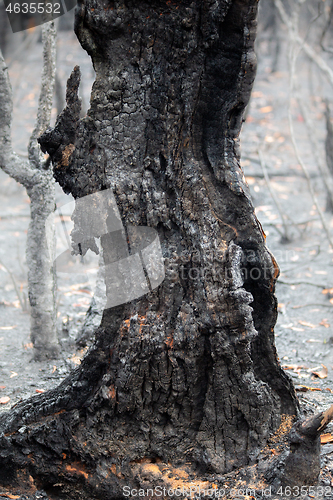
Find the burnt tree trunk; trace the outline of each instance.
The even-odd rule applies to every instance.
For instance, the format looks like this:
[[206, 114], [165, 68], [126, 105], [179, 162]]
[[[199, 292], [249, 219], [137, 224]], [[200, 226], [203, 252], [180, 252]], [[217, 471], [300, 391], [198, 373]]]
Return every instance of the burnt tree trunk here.
[[[41, 145], [52, 157], [55, 177], [65, 190], [78, 198], [107, 189], [113, 189], [124, 226], [149, 226], [157, 230], [164, 254], [166, 277], [161, 285], [140, 299], [105, 310], [95, 343], [79, 367], [58, 388], [18, 405], [1, 419], [0, 481], [12, 484], [32, 477], [38, 486], [62, 488], [70, 496], [111, 499], [121, 497], [123, 485], [147, 485], [168, 480], [159, 464], [187, 465], [196, 477], [208, 472], [221, 474], [255, 462], [268, 437], [279, 427], [282, 415], [298, 415], [298, 406], [292, 383], [278, 365], [273, 330], [278, 312], [274, 289], [279, 267], [265, 245], [265, 237], [253, 209], [239, 161], [238, 134], [255, 75], [256, 61], [253, 49], [257, 0], [160, 2], [156, 0], [119, 2], [86, 0], [76, 8], [76, 35], [92, 58], [96, 72], [88, 117], [79, 120], [78, 69], [73, 72], [67, 90], [67, 107], [59, 117], [55, 128], [41, 136]], [[76, 233], [85, 232], [76, 220]], [[102, 237], [104, 257], [107, 246]]]

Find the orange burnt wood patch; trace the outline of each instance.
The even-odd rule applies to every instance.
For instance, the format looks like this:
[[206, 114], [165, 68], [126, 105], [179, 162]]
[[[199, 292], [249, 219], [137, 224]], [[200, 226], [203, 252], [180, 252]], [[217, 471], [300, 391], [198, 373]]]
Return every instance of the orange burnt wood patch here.
[[110, 468], [110, 469], [112, 473], [113, 474], [117, 477], [121, 479], [124, 477], [122, 473], [118, 470], [117, 471], [117, 466], [116, 464], [112, 464]]
[[65, 166], [65, 167], [69, 166], [69, 160], [71, 156], [75, 149], [75, 148], [74, 144], [70, 144], [66, 146], [62, 152], [62, 156], [60, 164], [62, 165], [60, 166]]
[[116, 397], [116, 391], [114, 385], [112, 385], [111, 387], [110, 385], [109, 392], [109, 396], [111, 399], [115, 399]]
[[196, 473], [190, 466], [186, 465], [175, 467], [169, 462], [165, 463], [159, 459], [153, 462], [150, 458], [146, 457], [130, 462], [133, 474], [141, 481], [145, 482], [148, 481], [152, 482], [157, 481], [166, 488], [179, 489], [185, 488], [194, 490], [217, 489], [218, 486], [198, 478]]
[[123, 323], [120, 328], [120, 335], [121, 337], [124, 333], [129, 331], [131, 327], [131, 320], [134, 328], [137, 324], [139, 327], [139, 334], [140, 334], [144, 333], [144, 329], [147, 325], [146, 320], [146, 316], [141, 316], [137, 315], [136, 318], [130, 318], [123, 321]]
[[168, 348], [171, 349], [173, 348], [174, 341], [173, 334], [169, 335], [171, 336], [166, 337], [165, 342]]
[[325, 433], [320, 436], [321, 441], [321, 445], [322, 444], [332, 443], [333, 441], [333, 435], [330, 433]]
[[68, 463], [65, 467], [66, 472], [70, 473], [71, 475], [74, 474], [82, 476], [86, 479], [90, 478], [89, 477], [89, 475], [87, 472], [85, 466], [81, 462], [77, 461], [70, 463], [69, 465]]

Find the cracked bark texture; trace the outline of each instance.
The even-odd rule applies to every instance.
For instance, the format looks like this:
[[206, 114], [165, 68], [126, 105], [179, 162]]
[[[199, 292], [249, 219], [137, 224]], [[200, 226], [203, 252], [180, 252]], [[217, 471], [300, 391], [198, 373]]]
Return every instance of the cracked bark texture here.
[[[40, 137], [41, 147], [51, 155], [56, 180], [77, 198], [108, 188], [114, 191], [124, 225], [150, 226], [158, 230], [165, 260], [166, 278], [159, 287], [140, 299], [105, 311], [93, 345], [80, 366], [58, 388], [13, 408], [1, 421], [0, 482], [33, 481], [50, 492], [59, 489], [74, 498], [119, 498], [125, 485], [169, 484], [162, 465], [190, 468], [194, 477], [200, 478], [206, 473], [222, 474], [255, 462], [269, 435], [278, 428], [282, 415], [298, 415], [298, 406], [292, 383], [278, 365], [273, 330], [278, 312], [274, 289], [279, 267], [265, 245], [265, 237], [253, 209], [239, 161], [238, 134], [255, 75], [256, 63], [253, 46], [255, 36], [257, 0], [181, 1], [120, 1], [86, 0], [77, 6], [75, 28], [79, 40], [92, 58], [96, 73], [88, 115], [81, 121], [78, 95], [79, 69], [75, 68], [68, 82], [67, 105], [54, 126]], [[104, 257], [108, 244], [102, 237]]]

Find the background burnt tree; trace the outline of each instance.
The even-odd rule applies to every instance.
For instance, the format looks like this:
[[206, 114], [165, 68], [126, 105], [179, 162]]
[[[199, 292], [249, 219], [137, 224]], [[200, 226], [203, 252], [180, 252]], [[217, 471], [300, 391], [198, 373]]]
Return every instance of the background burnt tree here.
[[26, 256], [28, 268], [28, 281], [30, 312], [30, 332], [31, 340], [34, 346], [34, 360], [40, 360], [58, 357], [60, 351], [58, 342], [56, 326], [56, 281], [50, 242], [54, 239], [54, 224], [46, 227], [46, 219], [53, 214], [55, 207], [55, 184], [51, 169], [42, 154], [37, 139], [40, 134], [46, 130], [50, 123], [52, 105], [54, 89], [56, 61], [56, 30], [53, 22], [44, 23], [42, 30], [43, 52], [43, 69], [36, 124], [29, 141], [28, 150], [28, 160], [20, 159], [13, 150], [11, 136], [11, 128], [13, 105], [12, 91], [8, 75], [6, 63], [0, 49], [0, 167], [9, 175], [25, 187], [30, 200], [30, 214], [31, 218], [27, 238]]
[[[78, 368], [56, 389], [20, 404], [1, 417], [0, 479], [2, 484], [34, 483], [45, 488], [57, 487], [77, 498], [120, 498], [123, 485], [151, 485], [155, 481], [169, 484], [161, 464], [187, 465], [195, 476], [207, 472], [224, 473], [254, 462], [271, 433], [279, 427], [282, 415], [298, 415], [298, 407], [292, 384], [277, 362], [273, 331], [277, 313], [274, 288], [278, 267], [265, 245], [265, 238], [254, 211], [239, 163], [238, 137], [243, 113], [251, 92], [256, 64], [253, 49], [257, 0], [172, 2], [146, 1], [111, 2], [87, 0], [77, 6], [75, 30], [82, 45], [92, 58], [96, 73], [88, 116], [79, 120], [80, 106], [78, 97], [79, 73], [76, 68], [68, 83], [67, 104], [54, 129], [45, 133], [39, 141], [52, 158], [55, 177], [65, 190], [78, 198], [110, 187], [115, 192], [123, 223], [157, 228], [165, 256], [166, 278], [160, 287], [140, 299], [105, 311], [94, 345]], [[101, 238], [105, 257], [109, 243]], [[76, 220], [76, 233], [84, 230]]]

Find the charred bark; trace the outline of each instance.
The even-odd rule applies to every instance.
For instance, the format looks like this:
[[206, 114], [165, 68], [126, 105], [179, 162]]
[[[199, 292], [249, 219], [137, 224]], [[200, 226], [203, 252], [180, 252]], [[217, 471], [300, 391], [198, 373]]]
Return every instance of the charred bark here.
[[101, 323], [103, 312], [106, 306], [106, 288], [103, 265], [103, 259], [101, 254], [100, 257], [100, 264], [97, 276], [95, 290], [89, 307], [86, 314], [83, 326], [76, 340], [76, 345], [80, 347], [85, 347], [93, 342], [95, 334], [95, 332]]
[[[279, 427], [282, 415], [298, 415], [298, 405], [292, 383], [280, 368], [276, 355], [273, 330], [278, 310], [274, 290], [279, 267], [265, 245], [265, 237], [253, 209], [239, 161], [238, 137], [244, 110], [249, 99], [257, 65], [253, 51], [257, 0], [240, 0], [212, 2], [109, 2], [85, 0], [76, 11], [76, 35], [92, 58], [96, 73], [88, 116], [81, 121], [78, 95], [79, 71], [76, 67], [68, 83], [67, 105], [55, 126], [40, 138], [41, 147], [52, 156], [55, 177], [65, 190], [78, 198], [109, 188], [115, 193], [123, 226], [149, 226], [158, 230], [163, 250], [166, 276], [162, 284], [142, 298], [104, 311], [102, 322], [96, 333], [96, 342], [79, 367], [58, 388], [13, 408], [8, 415], [1, 417], [1, 482], [22, 481], [30, 475], [39, 487], [61, 489], [75, 498], [121, 498], [123, 485], [171, 484], [168, 475], [173, 467], [187, 468], [188, 481], [202, 478], [205, 473], [223, 474], [256, 461], [269, 436]], [[76, 219], [75, 235], [86, 231]], [[107, 238], [102, 238], [104, 257], [108, 254]]]

